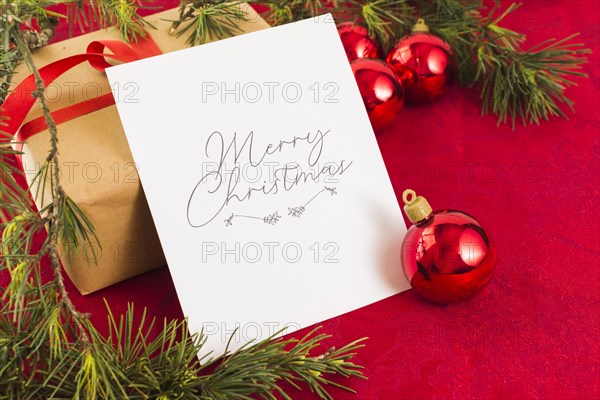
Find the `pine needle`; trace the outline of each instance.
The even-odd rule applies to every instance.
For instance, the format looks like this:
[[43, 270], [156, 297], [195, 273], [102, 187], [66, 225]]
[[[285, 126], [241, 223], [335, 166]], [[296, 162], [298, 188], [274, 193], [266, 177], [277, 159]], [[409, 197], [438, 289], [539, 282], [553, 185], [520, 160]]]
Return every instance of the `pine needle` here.
[[577, 34], [571, 35], [559, 41], [553, 39], [547, 40], [526, 50], [522, 49], [527, 39], [524, 35], [500, 26], [504, 18], [518, 8], [519, 4], [513, 3], [497, 16], [495, 8], [486, 17], [480, 14], [481, 5], [477, 2], [472, 2], [465, 5], [456, 0], [438, 0], [438, 7], [427, 21], [431, 29], [451, 45], [458, 71], [459, 82], [466, 86], [474, 86], [480, 89], [482, 104], [482, 114], [495, 114], [498, 118], [498, 125], [509, 122], [514, 130], [518, 120], [522, 125], [537, 124], [554, 116], [567, 117], [562, 107], [573, 110], [573, 103], [565, 94], [565, 89], [575, 83], [568, 77], [575, 76], [587, 77], [580, 69], [590, 51], [583, 44], [570, 42]]
[[203, 1], [187, 2], [182, 2], [180, 9], [180, 19], [173, 22], [171, 32], [175, 33], [179, 36], [189, 33], [188, 42], [191, 46], [207, 43], [212, 40], [220, 39], [231, 36], [240, 31], [238, 25], [241, 21], [245, 21], [247, 17], [243, 8], [241, 7], [242, 3], [238, 1], [217, 0], [210, 2]]

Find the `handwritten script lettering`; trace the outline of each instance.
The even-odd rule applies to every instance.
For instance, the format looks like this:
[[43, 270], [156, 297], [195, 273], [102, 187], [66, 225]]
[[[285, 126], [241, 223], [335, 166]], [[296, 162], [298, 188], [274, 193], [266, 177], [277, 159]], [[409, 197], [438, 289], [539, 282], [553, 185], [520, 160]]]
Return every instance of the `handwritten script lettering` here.
[[[327, 136], [332, 134], [330, 130], [324, 131], [318, 130], [313, 133], [309, 132], [304, 136], [295, 136], [291, 139], [258, 147], [255, 143], [255, 135], [252, 131], [244, 137], [234, 133], [229, 141], [221, 132], [215, 131], [209, 136], [204, 147], [204, 155], [208, 161], [216, 160], [215, 169], [205, 173], [192, 189], [187, 206], [187, 219], [190, 226], [200, 228], [210, 223], [232, 202], [247, 202], [255, 195], [276, 195], [283, 191], [288, 192], [302, 184], [316, 183], [321, 179], [344, 174], [354, 161], [342, 160], [336, 163], [321, 161]], [[291, 152], [305, 154], [307, 169], [295, 162], [275, 163], [269, 161], [269, 156]], [[268, 176], [256, 183], [241, 182], [242, 164], [262, 171], [268, 170]], [[200, 200], [205, 196], [217, 197], [218, 202], [207, 202]], [[230, 170], [226, 166], [233, 166]]]

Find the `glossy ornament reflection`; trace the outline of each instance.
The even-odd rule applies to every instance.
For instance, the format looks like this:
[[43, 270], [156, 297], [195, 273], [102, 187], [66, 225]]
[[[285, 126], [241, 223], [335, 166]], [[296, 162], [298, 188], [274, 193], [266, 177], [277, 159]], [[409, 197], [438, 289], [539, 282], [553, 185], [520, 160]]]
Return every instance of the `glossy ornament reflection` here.
[[415, 194], [411, 189], [403, 193], [404, 209], [413, 225], [409, 229], [402, 245], [402, 262], [404, 273], [414, 289], [424, 297], [434, 302], [444, 304], [466, 299], [476, 293], [490, 281], [494, 272], [496, 259], [495, 247], [491, 246], [489, 236], [474, 218], [460, 211], [444, 210], [433, 212], [425, 199]]
[[404, 103], [404, 91], [402, 85], [393, 71], [385, 62], [375, 59], [359, 59], [352, 62], [351, 66], [370, 119], [374, 129], [379, 129], [385, 127], [395, 120], [396, 116], [402, 108]]
[[368, 34], [368, 30], [364, 26], [351, 22], [338, 24], [337, 28], [344, 48], [349, 61], [351, 62], [358, 59], [367, 58], [379, 58], [381, 54], [380, 50], [375, 41]]
[[421, 18], [414, 27], [412, 33], [402, 38], [388, 54], [386, 58], [387, 63], [395, 70], [405, 89], [406, 101], [413, 104], [428, 104], [447, 91], [450, 74], [451, 47], [439, 37], [429, 33], [429, 29]]

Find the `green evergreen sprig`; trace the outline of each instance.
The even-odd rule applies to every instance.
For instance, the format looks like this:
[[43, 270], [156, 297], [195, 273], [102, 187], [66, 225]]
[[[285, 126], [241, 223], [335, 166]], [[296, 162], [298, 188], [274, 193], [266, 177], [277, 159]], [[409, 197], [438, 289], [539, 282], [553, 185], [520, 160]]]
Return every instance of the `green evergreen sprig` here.
[[[350, 362], [357, 350], [363, 347], [364, 338], [348, 344], [339, 349], [331, 348], [318, 356], [314, 355], [316, 349], [330, 336], [316, 333], [320, 328], [316, 328], [301, 339], [284, 340], [273, 337], [254, 345], [248, 345], [234, 353], [216, 361], [218, 364], [212, 373], [202, 376], [202, 393], [207, 399], [222, 400], [241, 400], [249, 398], [253, 394], [262, 399], [271, 399], [274, 391], [284, 399], [291, 400], [291, 398], [280, 385], [280, 381], [285, 381], [295, 388], [300, 389], [299, 383], [305, 385], [322, 399], [333, 399], [325, 387], [332, 386], [354, 393], [352, 389], [330, 379], [334, 376], [365, 378], [361, 372], [362, 367]], [[204, 364], [203, 369], [213, 369], [212, 361]]]
[[340, 4], [338, 0], [287, 0], [278, 0], [256, 1], [252, 0], [248, 2], [259, 4], [268, 8], [263, 16], [268, 23], [272, 25], [279, 25], [319, 15], [330, 11], [332, 7], [337, 8]]
[[[9, 0], [0, 0], [0, 105], [3, 103], [9, 91], [13, 73], [18, 63], [22, 60], [22, 56], [14, 45], [15, 34], [22, 25], [30, 28], [22, 30], [19, 33], [28, 43], [33, 48], [46, 44], [53, 35], [53, 26], [56, 21], [56, 14], [46, 9], [46, 7], [57, 4], [63, 3], [63, 1], [55, 0], [23, 0], [19, 1]], [[34, 20], [41, 29], [38, 32], [31, 27]]]
[[321, 0], [310, 0], [306, 1], [296, 0], [251, 0], [250, 3], [255, 3], [268, 8], [262, 15], [270, 25], [279, 25], [312, 17], [330, 12], [334, 14], [337, 21], [348, 21], [364, 23], [367, 27], [370, 35], [376, 38], [385, 46], [390, 45], [393, 38], [395, 38], [400, 30], [399, 26], [406, 24], [406, 18], [410, 18], [410, 7], [407, 0], [373, 0], [369, 1], [359, 0], [337, 1]]
[[[124, 39], [128, 41], [134, 41], [140, 37], [146, 37], [145, 29], [152, 26], [138, 14], [138, 10], [141, 6], [141, 2], [137, 0], [103, 0], [99, 1], [90, 1], [87, 3], [93, 14], [92, 16], [93, 20], [99, 22], [100, 26], [104, 28], [115, 26]], [[82, 9], [80, 5], [79, 10]]]
[[412, 9], [407, 0], [374, 0], [370, 1], [352, 0], [349, 3], [356, 11], [355, 21], [362, 21], [366, 26], [370, 35], [378, 40], [384, 51], [388, 51], [397, 39], [399, 39], [399, 34], [407, 31], [415, 20]]
[[[138, 0], [0, 0], [0, 105], [3, 103], [10, 90], [11, 79], [17, 64], [22, 60], [22, 55], [15, 45], [16, 34], [32, 49], [46, 45], [54, 35], [54, 28], [61, 20], [65, 20], [67, 16], [49, 10], [48, 7], [65, 4], [72, 18], [68, 23], [73, 24], [78, 23], [83, 31], [88, 27], [96, 27], [107, 28], [113, 26], [117, 28], [125, 40], [132, 41], [145, 35], [145, 28], [152, 28], [138, 13], [138, 9], [144, 5]], [[40, 28], [34, 29], [34, 22]]]
[[522, 46], [526, 43], [526, 35], [500, 26], [503, 20], [518, 9], [521, 4], [513, 3], [497, 16], [499, 4], [484, 15], [485, 10], [481, 1], [437, 0], [433, 9], [422, 4], [426, 21], [433, 33], [438, 35], [450, 44], [453, 52], [459, 83], [467, 87], [475, 87], [479, 89], [482, 102], [482, 114], [490, 113], [498, 117], [498, 125], [509, 122], [514, 130], [518, 120], [524, 125], [533, 123], [538, 124], [543, 120], [549, 120], [550, 116], [560, 116], [568, 118], [560, 106], [565, 106], [573, 111], [573, 103], [565, 94], [566, 88], [575, 84], [570, 78], [574, 76], [587, 77], [580, 69], [587, 60], [586, 55], [591, 53], [583, 44], [570, 41], [578, 35], [576, 33], [560, 40], [550, 39], [526, 49]]
[[20, 61], [19, 53], [15, 48], [11, 48], [10, 46], [2, 44], [0, 48], [0, 105], [4, 103], [6, 97], [9, 92], [13, 74], [17, 65]]
[[[2, 131], [3, 123], [3, 118], [0, 118], [0, 199], [2, 199], [2, 208], [0, 211], [0, 223], [6, 222], [17, 216], [27, 207], [29, 211], [28, 202], [24, 201], [26, 197], [26, 193], [18, 183], [15, 178], [20, 175], [20, 170], [15, 167], [14, 160], [23, 153], [14, 148], [11, 142], [12, 138]], [[17, 147], [21, 143], [15, 143]]]
[[194, 1], [186, 0], [181, 3], [179, 11], [181, 16], [177, 21], [173, 21], [170, 31], [171, 34], [175, 33], [179, 36], [189, 33], [188, 43], [192, 46], [231, 36], [239, 32], [239, 23], [246, 20], [246, 14], [240, 1], [232, 1], [222, 0], [208, 1], [204, 0]]
[[287, 381], [292, 389], [306, 386], [322, 399], [332, 399], [326, 387], [335, 387], [353, 391], [331, 379], [335, 376], [362, 377], [361, 368], [351, 361], [357, 350], [362, 347], [361, 341], [351, 343], [337, 350], [333, 348], [319, 354], [318, 350], [329, 336], [312, 331], [300, 340], [272, 337], [243, 347], [237, 351], [214, 358], [207, 356], [197, 359], [207, 338], [201, 333], [190, 334], [186, 320], [178, 321], [164, 321], [159, 334], [151, 340], [151, 333], [157, 324], [156, 318], [149, 318], [145, 309], [140, 316], [135, 316], [133, 303], [129, 305], [126, 314], [117, 318], [106, 303], [109, 332], [105, 337], [86, 319], [82, 322], [90, 340], [79, 339], [79, 328], [65, 307], [52, 284], [41, 284], [39, 262], [20, 261], [16, 263], [3, 258], [0, 271], [10, 273], [12, 278], [8, 287], [0, 290], [3, 302], [0, 311], [0, 399], [27, 398], [40, 399], [61, 398], [98, 399], [150, 399], [231, 400], [256, 398], [272, 399], [275, 393], [286, 399], [292, 399], [280, 383]]

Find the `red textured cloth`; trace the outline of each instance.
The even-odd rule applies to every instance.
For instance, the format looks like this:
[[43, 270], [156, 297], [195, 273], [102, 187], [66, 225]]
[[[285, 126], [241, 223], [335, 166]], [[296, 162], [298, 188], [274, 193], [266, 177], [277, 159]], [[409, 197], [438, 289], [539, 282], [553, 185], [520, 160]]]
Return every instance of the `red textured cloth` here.
[[[576, 104], [576, 114], [568, 112], [569, 120], [555, 118], [539, 126], [519, 127], [514, 131], [505, 126], [497, 128], [494, 116], [481, 116], [477, 93], [455, 88], [433, 105], [405, 108], [394, 126], [377, 136], [398, 199], [406, 187], [426, 196], [434, 208], [455, 208], [476, 216], [495, 241], [498, 251], [497, 272], [490, 285], [472, 300], [449, 306], [432, 305], [409, 291], [323, 323], [323, 331], [333, 335], [326, 345], [339, 345], [369, 335], [368, 345], [355, 359], [364, 366], [368, 380], [351, 379], [343, 382], [358, 390], [356, 396], [332, 390], [338, 399], [482, 399], [514, 398], [585, 399], [600, 398], [600, 173], [600, 117], [599, 40], [600, 2], [589, 0], [530, 0], [505, 21], [505, 26], [527, 33], [531, 44], [550, 37], [561, 37], [580, 31], [579, 39], [594, 51], [584, 69], [591, 79], [574, 79], [579, 85], [567, 91]], [[134, 302], [140, 312], [145, 305], [157, 319], [183, 317], [170, 276], [166, 267], [83, 298], [69, 282], [67, 287], [79, 309], [91, 312], [99, 329], [105, 330], [104, 297], [116, 313], [125, 312], [128, 302]], [[170, 0], [154, 2], [168, 9], [179, 2]], [[307, 391], [292, 396], [299, 399], [315, 398]], [[66, 32], [58, 32], [59, 39], [66, 37]]]

